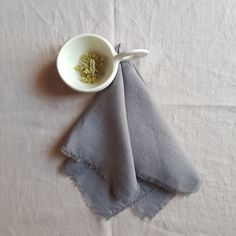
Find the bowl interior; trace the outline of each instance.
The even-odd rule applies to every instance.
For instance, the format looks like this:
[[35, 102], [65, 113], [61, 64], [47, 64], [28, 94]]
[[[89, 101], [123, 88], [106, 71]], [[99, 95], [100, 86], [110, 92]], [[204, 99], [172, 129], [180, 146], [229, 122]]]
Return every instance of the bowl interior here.
[[[97, 87], [105, 82], [112, 74], [114, 65], [113, 60], [113, 56], [111, 51], [108, 45], [102, 39], [92, 36], [82, 36], [71, 39], [61, 49], [57, 59], [57, 63], [58, 71], [64, 82], [74, 89], [81, 91], [89, 91]], [[105, 61], [104, 66], [104, 74], [95, 82], [91, 84], [80, 81], [80, 75], [74, 68], [79, 62], [80, 58], [82, 54], [87, 52], [94, 53], [104, 57]]]

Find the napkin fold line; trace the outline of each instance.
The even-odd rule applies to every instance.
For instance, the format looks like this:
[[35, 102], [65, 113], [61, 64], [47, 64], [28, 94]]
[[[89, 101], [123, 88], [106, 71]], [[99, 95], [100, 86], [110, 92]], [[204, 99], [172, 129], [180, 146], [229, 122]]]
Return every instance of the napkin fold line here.
[[127, 62], [132, 65], [136, 72], [141, 81], [143, 82], [146, 87], [147, 85], [147, 83], [146, 82], [138, 70], [136, 66], [133, 62], [129, 61]]
[[107, 180], [107, 178], [102, 172], [99, 168], [98, 168], [92, 163], [88, 161], [81, 155], [76, 154], [71, 152], [67, 150], [67, 148], [63, 145], [60, 150], [61, 150], [61, 151], [65, 156], [69, 157], [78, 162], [83, 161], [84, 164], [89, 168], [96, 172], [96, 173], [101, 179], [106, 180]]
[[144, 174], [138, 170], [136, 168], [136, 173], [137, 177], [138, 177], [144, 180], [145, 181], [149, 182], [160, 188], [161, 188], [167, 191], [168, 192], [175, 194], [185, 195], [189, 195], [194, 192], [198, 191], [199, 188], [201, 184], [201, 180], [199, 183], [194, 190], [195, 191], [183, 192], [185, 191], [180, 191], [175, 188], [173, 188], [173, 187], [162, 182], [152, 177], [148, 176]]

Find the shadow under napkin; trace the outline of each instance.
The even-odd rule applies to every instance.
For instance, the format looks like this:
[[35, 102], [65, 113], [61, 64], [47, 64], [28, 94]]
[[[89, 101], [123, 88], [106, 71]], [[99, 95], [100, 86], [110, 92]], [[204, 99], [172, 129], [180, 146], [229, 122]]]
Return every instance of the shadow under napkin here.
[[93, 104], [81, 118], [72, 131], [67, 141], [62, 148], [62, 152], [69, 157], [70, 157], [65, 167], [65, 171], [72, 177], [79, 188], [91, 209], [97, 214], [102, 216], [107, 219], [124, 209], [130, 206], [134, 206], [140, 217], [152, 219], [159, 210], [172, 198], [178, 193], [187, 194], [197, 191], [200, 185], [200, 176], [189, 159], [181, 148], [156, 106], [134, 65], [129, 62], [122, 62], [119, 67], [116, 77], [112, 84], [105, 90], [98, 94]]

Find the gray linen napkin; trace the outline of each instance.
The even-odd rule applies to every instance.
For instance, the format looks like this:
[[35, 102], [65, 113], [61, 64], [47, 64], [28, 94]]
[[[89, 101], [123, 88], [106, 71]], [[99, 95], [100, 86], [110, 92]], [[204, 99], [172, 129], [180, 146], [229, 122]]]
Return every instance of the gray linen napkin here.
[[131, 62], [121, 62], [115, 80], [108, 88], [98, 94], [90, 107], [83, 115], [75, 126], [61, 150], [69, 158], [65, 166], [65, 171], [71, 176], [83, 195], [91, 210], [95, 213], [108, 219], [128, 207], [134, 207], [139, 217], [152, 219], [165, 204], [178, 193], [187, 195], [198, 190], [200, 185], [200, 176], [172, 133], [159, 111], [139, 73]]

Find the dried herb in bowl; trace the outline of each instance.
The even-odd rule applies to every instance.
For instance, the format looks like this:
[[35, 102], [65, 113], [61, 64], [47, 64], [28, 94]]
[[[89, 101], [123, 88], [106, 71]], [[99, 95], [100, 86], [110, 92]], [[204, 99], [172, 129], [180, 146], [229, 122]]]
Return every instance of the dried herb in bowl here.
[[104, 64], [104, 58], [101, 57], [93, 53], [86, 53], [81, 55], [78, 65], [76, 65], [75, 70], [80, 73], [80, 79], [82, 82], [89, 83], [93, 83], [103, 74]]

